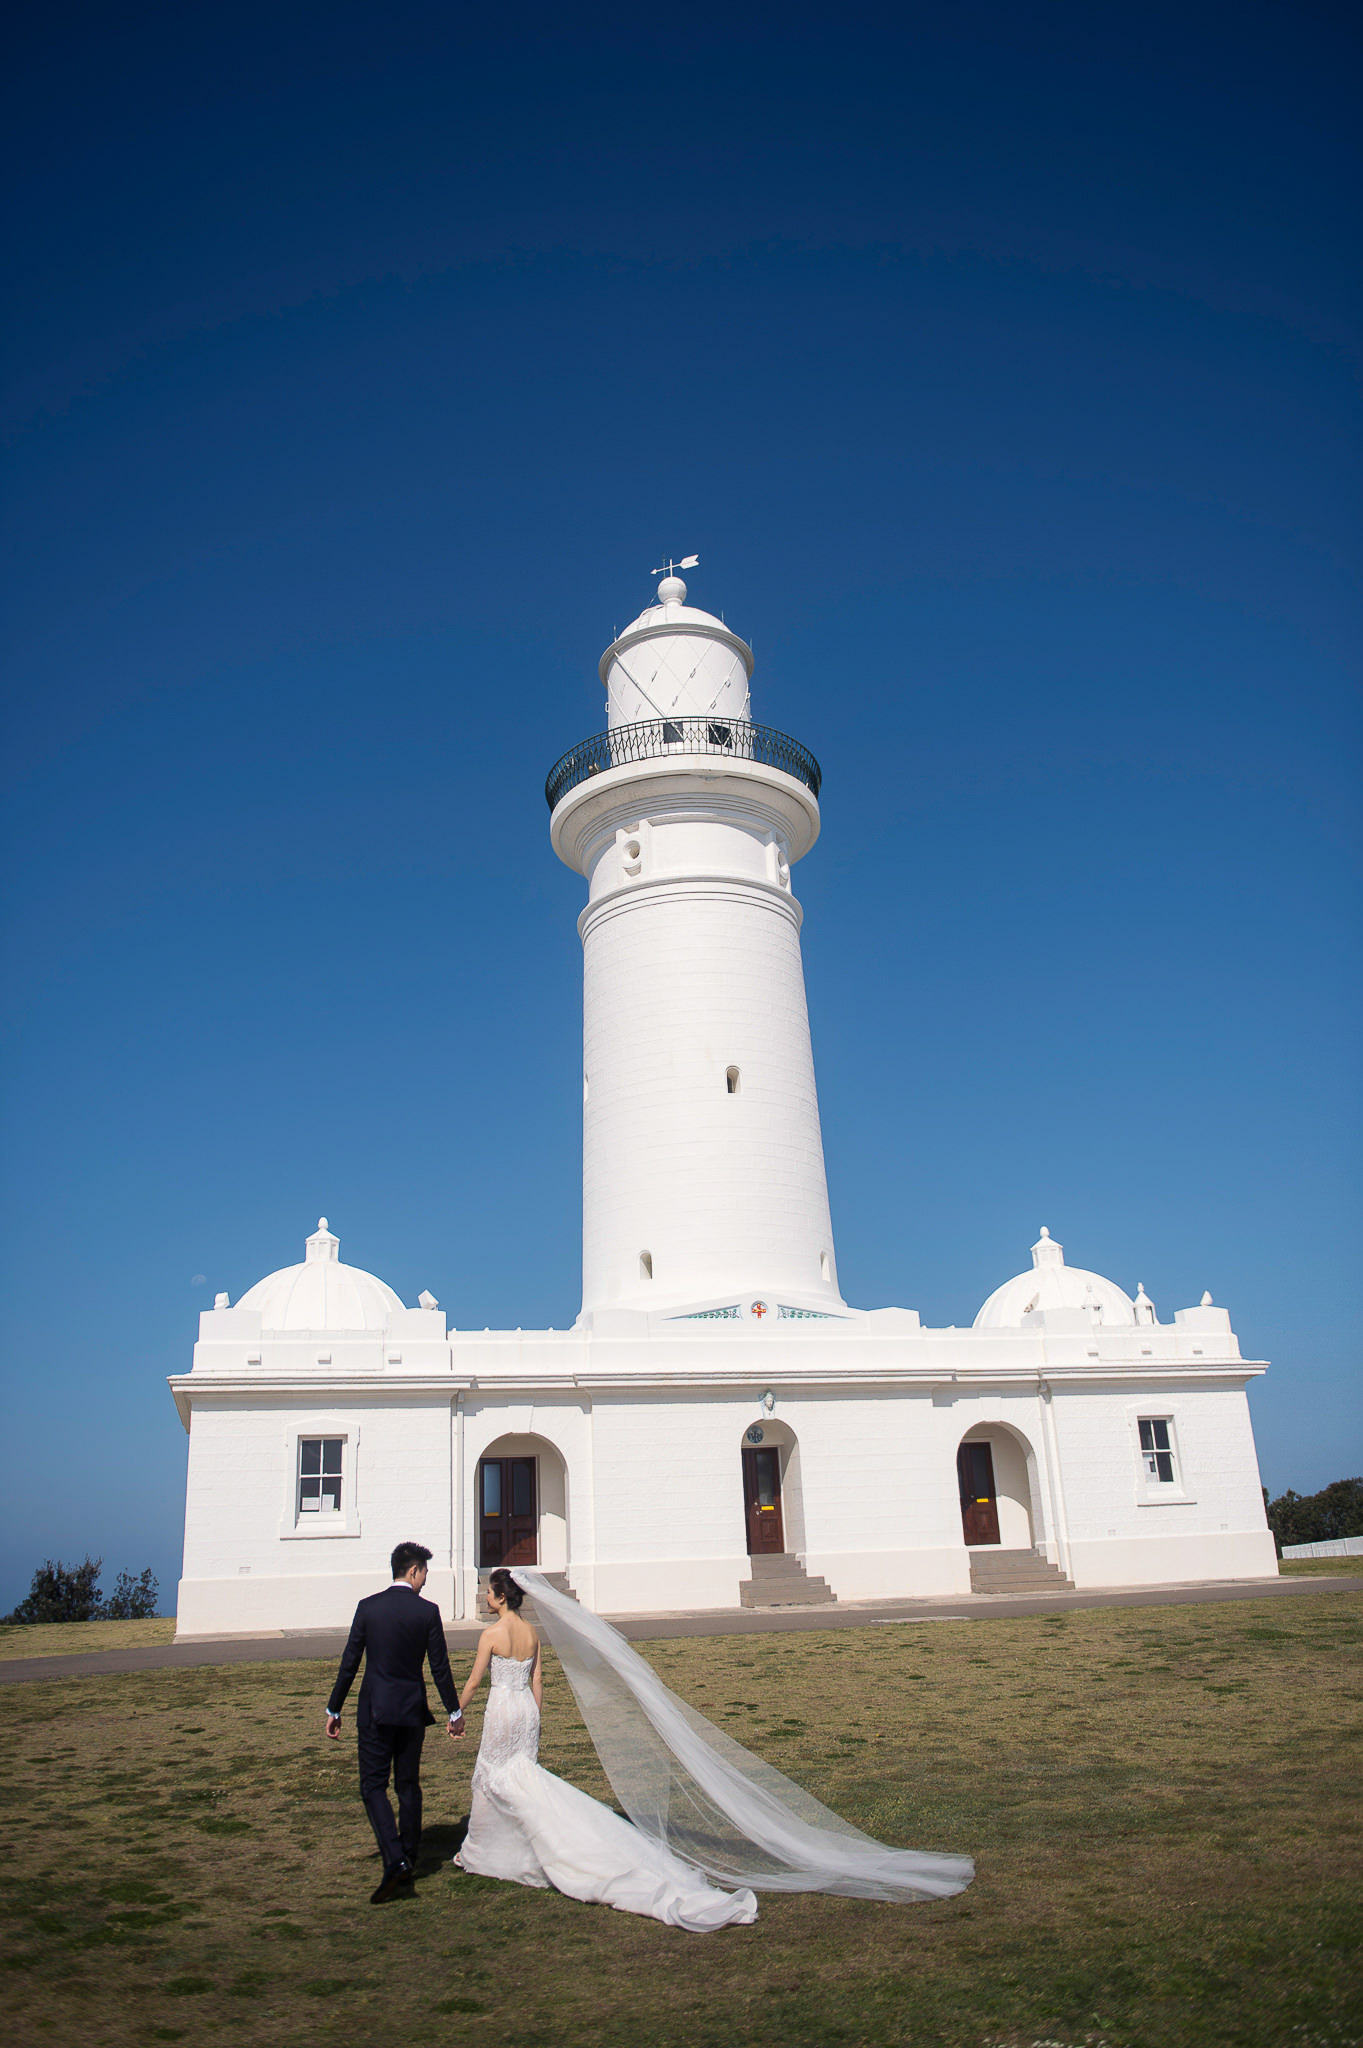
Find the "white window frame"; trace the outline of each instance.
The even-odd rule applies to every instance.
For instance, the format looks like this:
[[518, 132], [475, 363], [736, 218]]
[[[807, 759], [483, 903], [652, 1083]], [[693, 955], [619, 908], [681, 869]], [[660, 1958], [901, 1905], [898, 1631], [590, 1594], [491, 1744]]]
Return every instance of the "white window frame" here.
[[[299, 1518], [314, 1513], [323, 1516], [343, 1513], [347, 1491], [344, 1456], [347, 1439], [342, 1435], [311, 1436], [300, 1434], [298, 1438], [297, 1496], [296, 1507]], [[316, 1452], [318, 1471], [310, 1474], [305, 1468], [312, 1447]], [[316, 1501], [308, 1497], [314, 1484], [316, 1489]]]
[[[282, 1540], [325, 1540], [357, 1538], [361, 1535], [358, 1484], [360, 1430], [354, 1418], [324, 1416], [290, 1425], [285, 1433], [285, 1496], [279, 1534]], [[306, 1440], [341, 1440], [341, 1491], [339, 1511], [305, 1510], [301, 1504], [301, 1446]]]
[[[1183, 1453], [1176, 1417], [1170, 1408], [1160, 1408], [1146, 1401], [1128, 1411], [1135, 1455], [1137, 1504], [1142, 1507], [1195, 1504], [1193, 1496], [1187, 1491]], [[1167, 1453], [1172, 1461], [1173, 1475], [1171, 1480], [1163, 1480], [1150, 1470], [1149, 1461], [1163, 1453], [1165, 1447], [1157, 1446], [1147, 1449], [1142, 1439], [1142, 1425], [1163, 1425], [1167, 1435]]]

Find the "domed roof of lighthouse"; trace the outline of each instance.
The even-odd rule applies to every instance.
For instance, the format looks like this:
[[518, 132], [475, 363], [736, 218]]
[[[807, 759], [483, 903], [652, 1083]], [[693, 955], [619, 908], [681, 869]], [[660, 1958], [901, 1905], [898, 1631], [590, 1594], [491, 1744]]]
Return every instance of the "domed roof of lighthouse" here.
[[1038, 1242], [1032, 1247], [1032, 1270], [1009, 1280], [991, 1294], [974, 1319], [974, 1328], [1019, 1328], [1030, 1314], [1055, 1309], [1087, 1309], [1103, 1324], [1133, 1325], [1137, 1319], [1132, 1299], [1117, 1285], [1099, 1274], [1065, 1264], [1063, 1248], [1043, 1225]]
[[262, 1331], [361, 1331], [386, 1329], [390, 1313], [404, 1306], [399, 1296], [376, 1276], [338, 1261], [339, 1242], [322, 1216], [316, 1232], [305, 1240], [305, 1260], [266, 1276], [246, 1292], [235, 1306], [261, 1314]]
[[609, 726], [692, 717], [744, 720], [750, 715], [748, 687], [754, 664], [751, 648], [712, 613], [687, 605], [687, 586], [680, 576], [669, 574], [659, 582], [655, 600], [609, 646], [599, 662], [599, 674], [607, 690]]

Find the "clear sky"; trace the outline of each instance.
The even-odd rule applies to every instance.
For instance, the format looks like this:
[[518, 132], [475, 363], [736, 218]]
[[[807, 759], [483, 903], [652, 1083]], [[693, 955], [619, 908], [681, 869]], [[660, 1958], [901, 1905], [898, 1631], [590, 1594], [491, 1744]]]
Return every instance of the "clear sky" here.
[[1074, 1261], [1148, 1290], [1165, 1320], [1209, 1287], [1270, 1377], [1252, 1395], [1265, 1482], [1306, 1491], [1363, 1468], [1358, 1381], [1357, 51], [1344, 7], [1114, 6], [543, 8], [243, 5], [31, 8], [12, 33], [1, 131], [12, 193], [4, 354], [7, 739], [5, 1406], [0, 1608], [50, 1553], [177, 1577], [186, 1444], [163, 1377], [188, 1367], [200, 1309], [294, 1260], [323, 1212], [350, 1259], [471, 1326], [568, 1325], [579, 1307], [580, 883], [550, 853], [542, 779], [556, 756], [604, 723], [596, 657], [648, 598], [663, 555], [700, 551], [690, 590], [755, 644], [754, 714], [805, 741], [824, 764], [823, 839], [796, 872], [840, 1273], [848, 1299], [965, 1325], [1047, 1224]]

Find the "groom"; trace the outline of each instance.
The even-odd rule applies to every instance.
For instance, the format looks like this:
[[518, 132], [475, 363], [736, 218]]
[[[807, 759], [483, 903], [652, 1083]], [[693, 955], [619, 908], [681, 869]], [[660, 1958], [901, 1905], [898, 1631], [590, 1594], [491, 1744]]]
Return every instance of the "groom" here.
[[[339, 1740], [341, 1711], [363, 1655], [366, 1667], [358, 1699], [357, 1740], [361, 1796], [383, 1860], [383, 1877], [370, 1903], [386, 1903], [414, 1876], [421, 1831], [422, 1798], [418, 1772], [426, 1727], [434, 1721], [427, 1702], [422, 1667], [426, 1660], [448, 1715], [450, 1736], [463, 1735], [463, 1717], [452, 1675], [438, 1607], [420, 1597], [432, 1552], [417, 1544], [404, 1541], [391, 1552], [392, 1586], [359, 1602], [327, 1707], [326, 1736]], [[388, 1792], [390, 1770], [398, 1796], [399, 1818], [396, 1827]]]

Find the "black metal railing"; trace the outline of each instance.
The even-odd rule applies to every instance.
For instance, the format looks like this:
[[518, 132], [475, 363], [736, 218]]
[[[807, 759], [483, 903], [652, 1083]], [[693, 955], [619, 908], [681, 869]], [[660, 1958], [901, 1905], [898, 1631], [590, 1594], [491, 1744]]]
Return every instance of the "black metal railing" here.
[[545, 794], [551, 811], [566, 793], [590, 777], [622, 765], [655, 758], [704, 755], [754, 761], [782, 770], [802, 781], [817, 798], [823, 777], [817, 759], [795, 739], [771, 727], [715, 716], [688, 716], [621, 725], [582, 741], [557, 761], [546, 779]]

